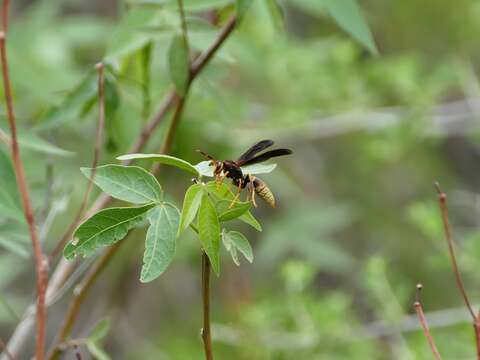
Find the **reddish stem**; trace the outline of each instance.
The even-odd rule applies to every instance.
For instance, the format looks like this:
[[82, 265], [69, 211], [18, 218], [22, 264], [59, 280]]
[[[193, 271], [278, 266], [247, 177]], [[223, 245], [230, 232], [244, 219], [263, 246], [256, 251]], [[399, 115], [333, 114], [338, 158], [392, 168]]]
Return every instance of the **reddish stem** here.
[[[36, 314], [37, 322], [36, 345], [35, 350], [36, 360], [43, 360], [45, 349], [45, 331], [46, 319], [45, 296], [48, 281], [46, 267], [47, 269], [47, 263], [44, 258], [39, 237], [36, 228], [34, 215], [24, 171], [23, 163], [21, 159], [17, 136], [16, 120], [13, 103], [13, 98], [7, 60], [6, 43], [6, 34], [2, 31], [0, 34], [0, 53], [4, 91], [7, 109], [7, 116], [11, 134], [11, 148], [12, 158], [25, 217], [27, 222], [32, 244], [35, 262], [37, 297], [37, 309]], [[7, 14], [3, 14], [4, 22]]]
[[420, 292], [422, 288], [422, 284], [418, 284], [416, 288], [416, 300], [414, 303], [414, 307], [423, 330], [425, 336], [434, 356], [436, 360], [442, 360], [441, 356], [431, 335], [425, 315], [420, 300]]

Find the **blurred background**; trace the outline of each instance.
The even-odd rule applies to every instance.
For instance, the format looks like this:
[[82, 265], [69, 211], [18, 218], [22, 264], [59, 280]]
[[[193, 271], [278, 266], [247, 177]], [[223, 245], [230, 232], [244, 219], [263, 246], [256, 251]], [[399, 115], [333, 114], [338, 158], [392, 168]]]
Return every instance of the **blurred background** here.
[[[432, 182], [439, 181], [449, 196], [450, 213], [458, 248], [458, 259], [472, 303], [479, 302], [480, 234], [479, 230], [480, 136], [480, 103], [479, 62], [480, 2], [465, 0], [386, 1], [370, 0], [358, 2], [378, 48], [378, 56], [368, 50], [368, 42], [351, 35], [330, 16], [322, 1], [310, 0], [254, 1], [242, 23], [193, 86], [171, 153], [194, 163], [204, 160], [194, 150], [201, 149], [220, 158], [235, 158], [257, 140], [268, 138], [294, 150], [294, 156], [279, 159], [276, 171], [263, 177], [277, 197], [278, 206], [274, 211], [262, 202], [254, 214], [263, 224], [263, 233], [238, 223], [253, 245], [255, 261], [237, 267], [225, 252], [222, 257], [222, 276], [212, 280], [212, 316], [215, 354], [218, 359], [428, 359], [432, 356], [412, 310], [416, 283], [424, 283], [423, 303], [441, 354], [448, 359], [472, 359], [475, 352], [472, 326], [454, 282]], [[9, 34], [9, 56], [25, 164], [33, 195], [41, 235], [46, 249], [52, 250], [78, 209], [87, 182], [78, 169], [91, 164], [97, 112], [95, 63], [104, 58], [112, 68], [106, 78], [107, 116], [101, 164], [116, 162], [115, 157], [127, 152], [143, 124], [156, 110], [171, 85], [167, 67], [167, 51], [172, 35], [179, 29], [175, 1], [39, 0], [13, 2]], [[74, 338], [86, 337], [98, 319], [110, 318], [111, 328], [101, 344], [112, 359], [202, 359], [201, 328], [200, 263], [197, 240], [190, 233], [179, 238], [176, 258], [166, 273], [150, 284], [140, 284], [144, 231], [139, 229], [126, 242], [92, 289], [74, 329]], [[20, 213], [8, 212], [1, 202], [12, 187], [7, 147], [0, 145], [0, 337], [6, 342], [34, 295], [33, 265], [28, 234]], [[195, 50], [205, 49], [219, 31], [215, 24], [232, 11], [232, 0], [187, 0], [190, 43]], [[180, 206], [191, 178], [175, 168], [163, 167], [159, 180], [172, 202]], [[57, 331], [73, 289], [68, 288], [49, 310], [49, 339]], [[144, 152], [158, 152], [167, 127], [167, 120], [156, 131]], [[76, 269], [77, 277], [93, 262], [88, 259]], [[34, 341], [20, 358], [28, 358]], [[86, 360], [92, 355], [82, 348]]]

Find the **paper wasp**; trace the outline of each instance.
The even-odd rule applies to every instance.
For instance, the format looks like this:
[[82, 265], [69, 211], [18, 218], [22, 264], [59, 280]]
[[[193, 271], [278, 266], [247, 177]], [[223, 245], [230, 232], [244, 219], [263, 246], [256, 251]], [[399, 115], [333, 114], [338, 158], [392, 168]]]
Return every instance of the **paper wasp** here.
[[237, 188], [237, 193], [234, 198], [231, 205], [232, 206], [239, 196], [242, 189], [247, 187], [253, 204], [256, 208], [255, 195], [256, 194], [273, 207], [275, 207], [275, 199], [273, 193], [263, 181], [249, 173], [244, 174], [241, 167], [263, 162], [271, 158], [288, 155], [293, 152], [289, 149], [285, 148], [270, 150], [258, 155], [257, 154], [275, 143], [271, 140], [262, 140], [252, 146], [236, 160], [225, 160], [221, 161], [215, 159], [211, 156], [199, 150], [200, 153], [210, 160], [210, 166], [214, 167], [213, 173], [217, 181], [220, 182], [225, 178], [229, 178]]

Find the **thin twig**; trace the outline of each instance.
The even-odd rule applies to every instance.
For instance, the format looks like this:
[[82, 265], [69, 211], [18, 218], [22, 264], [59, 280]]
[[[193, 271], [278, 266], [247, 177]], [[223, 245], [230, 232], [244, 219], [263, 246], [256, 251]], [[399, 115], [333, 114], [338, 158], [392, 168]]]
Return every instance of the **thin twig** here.
[[[12, 158], [25, 216], [28, 226], [32, 243], [35, 262], [37, 297], [37, 327], [35, 352], [37, 360], [43, 360], [45, 349], [45, 332], [46, 320], [45, 295], [48, 280], [47, 275], [46, 262], [43, 255], [40, 241], [35, 224], [35, 220], [24, 171], [23, 163], [21, 159], [17, 136], [16, 121], [13, 103], [13, 98], [8, 67], [6, 47], [6, 33], [2, 31], [0, 34], [0, 52], [3, 83], [7, 109], [7, 116], [11, 133], [11, 146]], [[4, 22], [7, 17], [5, 13], [3, 16]]]
[[441, 212], [445, 235], [447, 242], [453, 270], [457, 285], [463, 298], [465, 304], [472, 318], [475, 336], [476, 352], [477, 360], [480, 360], [480, 318], [476, 316], [471, 305], [466, 292], [456, 258], [453, 239], [448, 217], [447, 197], [445, 193], [441, 191], [440, 185], [436, 181], [435, 186], [439, 195], [439, 204]]
[[3, 0], [2, 13], [2, 31], [6, 34], [8, 30], [8, 18], [9, 14], [10, 2], [9, 0]]
[[1, 350], [5, 353], [9, 360], [15, 360], [15, 358], [10, 352], [2, 339], [0, 339], [0, 346]]
[[213, 356], [211, 338], [210, 315], [210, 262], [208, 257], [206, 253], [202, 251], [202, 292], [203, 314], [203, 326], [201, 334], [203, 340], [205, 356], [206, 360], [213, 360]]
[[62, 350], [60, 345], [66, 341], [72, 329], [80, 309], [80, 307], [88, 292], [103, 270], [119, 248], [126, 241], [120, 241], [106, 250], [106, 251], [102, 256], [89, 271], [78, 285], [75, 287], [73, 299], [70, 304], [65, 318], [59, 333], [54, 343], [54, 347], [47, 358], [49, 360], [58, 359]]
[[416, 299], [414, 303], [414, 307], [418, 318], [423, 330], [425, 336], [434, 356], [436, 360], [442, 360], [441, 356], [431, 335], [425, 315], [423, 309], [420, 299], [420, 293], [423, 286], [419, 283], [416, 287]]
[[185, 14], [183, 2], [183, 0], [177, 0], [177, 4], [180, 17], [181, 26], [182, 30], [182, 35], [185, 42], [186, 47], [187, 51], [187, 54], [189, 54], [189, 47], [188, 32]]
[[97, 167], [101, 153], [102, 146], [103, 132], [105, 121], [105, 106], [104, 83], [104, 64], [99, 62], [96, 66], [98, 74], [98, 101], [99, 111], [96, 132], [94, 154], [91, 167], [92, 171], [88, 183], [87, 188], [84, 194], [81, 204], [73, 221], [70, 225], [67, 230], [50, 255], [49, 260], [51, 261], [62, 251], [72, 234], [83, 218], [84, 212], [88, 204], [89, 197], [92, 190]]
[[439, 196], [438, 196], [445, 236], [447, 243], [450, 257], [454, 274], [458, 287], [463, 298], [465, 304], [475, 323], [476, 317], [468, 298], [458, 266], [455, 253], [454, 246], [453, 238], [449, 222], [448, 216], [447, 197], [445, 193], [441, 189], [438, 183], [436, 181], [435, 186]]

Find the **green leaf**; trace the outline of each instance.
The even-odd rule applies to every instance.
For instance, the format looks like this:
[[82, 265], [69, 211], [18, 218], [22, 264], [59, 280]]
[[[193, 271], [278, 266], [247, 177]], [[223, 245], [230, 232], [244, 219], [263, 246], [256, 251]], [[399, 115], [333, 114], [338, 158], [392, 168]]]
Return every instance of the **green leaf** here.
[[24, 222], [24, 216], [17, 186], [16, 179], [12, 163], [9, 156], [0, 147], [0, 216], [9, 218]]
[[[21, 148], [23, 148], [41, 153], [49, 155], [52, 155], [64, 157], [68, 157], [74, 155], [74, 153], [60, 148], [50, 143], [37, 135], [31, 131], [25, 131], [23, 130], [18, 132], [18, 141]], [[10, 139], [10, 137], [7, 138]]]
[[253, 252], [250, 243], [242, 233], [235, 231], [231, 231], [227, 232], [225, 230], [222, 234], [223, 241], [227, 250], [231, 252], [234, 262], [238, 265], [237, 261], [232, 253], [232, 249], [237, 250], [242, 253], [245, 258], [251, 263], [253, 262]]
[[276, 0], [266, 0], [266, 3], [270, 17], [275, 29], [283, 32], [285, 29], [284, 18], [284, 14], [283, 10]]
[[132, 154], [128, 154], [117, 157], [117, 159], [122, 161], [129, 160], [148, 159], [156, 161], [166, 165], [174, 166], [198, 176], [200, 175], [197, 169], [193, 165], [186, 161], [182, 159], [175, 157], [167, 155], [157, 154], [147, 154], [136, 153]]
[[[231, 0], [184, 0], [184, 10], [191, 12], [204, 12], [210, 10], [218, 9], [224, 6], [228, 6]], [[130, 4], [137, 6], [156, 7], [163, 8], [168, 7], [176, 9], [176, 2], [173, 0], [132, 0]]]
[[[143, 204], [162, 201], [163, 197], [163, 192], [160, 185], [154, 176], [144, 169], [136, 166], [130, 166], [114, 165], [112, 164], [103, 166], [97, 167], [93, 181], [98, 186], [105, 192], [115, 198], [136, 204]], [[89, 179], [92, 175], [92, 169], [88, 168], [81, 168], [81, 172]]]
[[93, 342], [96, 342], [107, 336], [108, 333], [110, 329], [110, 321], [108, 318], [104, 318], [97, 322], [90, 332], [88, 339]]
[[220, 225], [216, 211], [214, 206], [207, 193], [204, 193], [201, 203], [198, 216], [199, 239], [205, 252], [210, 260], [213, 270], [218, 276], [220, 272], [219, 248], [220, 244]]
[[93, 357], [97, 360], [109, 360], [111, 359], [107, 353], [96, 343], [91, 341], [87, 341], [86, 344], [89, 350]]
[[142, 267], [140, 281], [144, 283], [152, 281], [162, 274], [169, 265], [174, 257], [176, 236], [178, 229], [180, 215], [178, 209], [169, 204], [162, 204], [150, 210], [147, 216], [150, 226], [146, 235], [145, 250]]
[[237, 21], [239, 25], [243, 20], [244, 17], [246, 13], [253, 1], [254, 0], [236, 0], [236, 5]]
[[110, 61], [116, 61], [123, 56], [131, 54], [142, 48], [146, 44], [153, 39], [153, 36], [141, 30], [145, 27], [155, 24], [159, 14], [158, 10], [139, 7], [135, 7], [128, 12], [114, 31], [108, 47], [106, 58]]
[[4, 234], [0, 234], [0, 247], [2, 247], [6, 250], [22, 258], [28, 258], [30, 255], [29, 247], [28, 247], [24, 244], [16, 240], [3, 235]]
[[373, 54], [377, 55], [378, 51], [369, 28], [363, 16], [360, 8], [356, 0], [323, 0], [327, 11], [338, 24], [343, 29], [364, 46]]
[[54, 128], [60, 125], [73, 120], [78, 120], [85, 106], [95, 100], [97, 93], [97, 86], [95, 73], [90, 70], [87, 74], [77, 86], [65, 96], [62, 102], [58, 105], [51, 108], [42, 118], [38, 127], [41, 130]]
[[[277, 166], [277, 164], [255, 164], [247, 166], [241, 168], [244, 174], [264, 174], [272, 172]], [[199, 174], [206, 177], [214, 177], [213, 171], [213, 167], [210, 165], [210, 161], [202, 161], [194, 166]]]
[[100, 247], [111, 245], [122, 239], [127, 235], [128, 231], [141, 223], [144, 219], [144, 214], [156, 204], [149, 204], [144, 206], [135, 208], [112, 208], [101, 210], [83, 223], [77, 228], [73, 235], [74, 240], [65, 247], [64, 252], [65, 259], [72, 259], [75, 255], [90, 256]]
[[221, 200], [216, 203], [216, 209], [219, 216], [219, 221], [223, 222], [235, 219], [241, 216], [249, 210], [251, 206], [251, 202], [235, 202], [233, 206], [230, 207], [232, 202], [228, 200]]
[[203, 186], [200, 184], [194, 184], [187, 190], [185, 194], [181, 216], [180, 225], [178, 231], [179, 236], [191, 223], [194, 219], [200, 206], [202, 198], [203, 192]]
[[[212, 195], [218, 200], [227, 200], [230, 202], [233, 200], [234, 196], [232, 192], [229, 188], [225, 183], [217, 184], [214, 180], [206, 184], [207, 190]], [[251, 213], [252, 212], [248, 211], [241, 215], [238, 219], [248, 224], [254, 228], [258, 231], [262, 231], [261, 226]]]
[[185, 38], [181, 35], [175, 35], [172, 40], [170, 46], [168, 53], [168, 57], [169, 71], [171, 79], [175, 87], [178, 94], [184, 95], [188, 86], [190, 69], [189, 60], [188, 46]]

